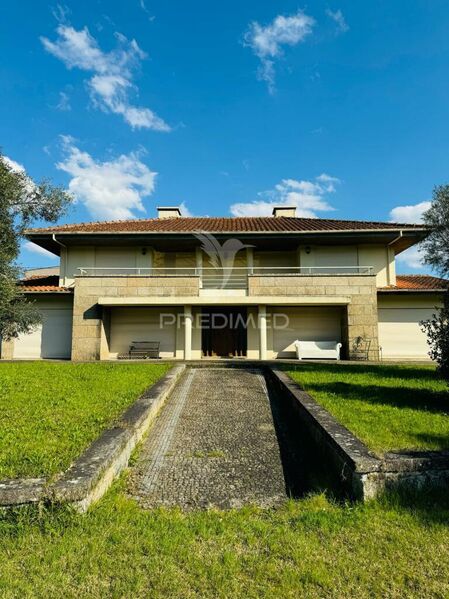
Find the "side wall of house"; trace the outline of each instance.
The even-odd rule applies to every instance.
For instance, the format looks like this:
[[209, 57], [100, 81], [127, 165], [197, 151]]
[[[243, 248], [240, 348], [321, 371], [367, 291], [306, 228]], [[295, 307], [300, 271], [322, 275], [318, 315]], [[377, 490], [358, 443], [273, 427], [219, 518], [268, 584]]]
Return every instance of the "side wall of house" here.
[[428, 353], [430, 349], [427, 342], [427, 338], [420, 325], [421, 321], [430, 319], [442, 304], [442, 299], [440, 295], [424, 293], [379, 294], [378, 301], [379, 337], [380, 355], [383, 360], [430, 360]]
[[62, 359], [68, 359], [71, 355], [73, 296], [69, 294], [38, 294], [30, 295], [41, 315], [42, 321], [32, 332], [20, 335], [18, 338], [1, 342], [1, 359], [39, 359], [43, 358]]

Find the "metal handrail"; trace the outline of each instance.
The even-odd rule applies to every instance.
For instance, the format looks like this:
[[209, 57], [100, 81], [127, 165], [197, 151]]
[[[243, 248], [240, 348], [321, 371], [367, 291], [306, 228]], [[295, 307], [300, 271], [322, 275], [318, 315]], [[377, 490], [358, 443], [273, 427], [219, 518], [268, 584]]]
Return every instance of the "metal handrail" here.
[[249, 275], [258, 276], [267, 276], [279, 274], [306, 275], [356, 274], [371, 275], [375, 274], [373, 266], [335, 266], [279, 267], [248, 267], [224, 266], [222, 267], [166, 267], [78, 267], [79, 276], [175, 276], [173, 277], [208, 276], [213, 277], [220, 273], [228, 273], [228, 277], [235, 273], [241, 276]]

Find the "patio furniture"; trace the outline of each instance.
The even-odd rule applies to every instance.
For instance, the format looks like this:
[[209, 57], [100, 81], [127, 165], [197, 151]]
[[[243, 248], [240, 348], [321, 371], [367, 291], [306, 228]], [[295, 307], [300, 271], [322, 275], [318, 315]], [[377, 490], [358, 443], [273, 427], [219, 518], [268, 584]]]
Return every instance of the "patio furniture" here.
[[131, 359], [157, 359], [161, 356], [159, 356], [160, 341], [132, 341], [129, 349], [128, 356]]
[[371, 339], [358, 336], [353, 342], [352, 347], [351, 358], [355, 360], [363, 360], [365, 361], [369, 359], [369, 354], [371, 342]]
[[294, 344], [296, 351], [297, 360], [308, 359], [329, 359], [340, 360], [340, 352], [342, 344], [336, 341], [306, 341], [296, 340]]

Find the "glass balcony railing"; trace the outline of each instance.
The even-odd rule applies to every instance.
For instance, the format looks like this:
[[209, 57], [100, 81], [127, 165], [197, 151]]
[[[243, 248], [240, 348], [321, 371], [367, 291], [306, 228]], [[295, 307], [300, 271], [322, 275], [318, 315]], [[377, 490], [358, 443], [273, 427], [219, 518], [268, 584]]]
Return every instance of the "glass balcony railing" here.
[[134, 277], [198, 277], [202, 289], [247, 289], [249, 276], [330, 276], [353, 275], [374, 275], [374, 270], [372, 266], [347, 266], [293, 267], [289, 266], [285, 267], [237, 267], [231, 266], [216, 268], [206, 267], [202, 268], [188, 267], [172, 267], [168, 268], [150, 267], [78, 267], [78, 276], [85, 277], [121, 277], [125, 276]]

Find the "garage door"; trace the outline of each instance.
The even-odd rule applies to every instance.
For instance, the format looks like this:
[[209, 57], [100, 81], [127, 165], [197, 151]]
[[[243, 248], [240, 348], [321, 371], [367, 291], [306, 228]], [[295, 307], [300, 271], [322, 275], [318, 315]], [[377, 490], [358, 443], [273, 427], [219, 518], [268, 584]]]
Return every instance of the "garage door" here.
[[419, 323], [423, 320], [429, 319], [436, 310], [433, 308], [379, 308], [379, 343], [382, 350], [382, 358], [401, 359], [401, 358], [416, 359], [429, 359], [428, 353], [429, 349], [426, 335], [421, 331]]
[[341, 310], [338, 308], [301, 308], [283, 309], [275, 312], [278, 314], [285, 314], [286, 318], [285, 321], [286, 327], [283, 326], [284, 320], [279, 316], [277, 320], [273, 317], [273, 350], [275, 357], [293, 358], [295, 355], [294, 341], [298, 339], [305, 341], [341, 341]]
[[27, 335], [22, 335], [14, 341], [14, 358], [19, 359], [37, 359], [44, 358], [65, 359], [70, 358], [71, 354], [72, 322], [72, 309], [41, 309], [42, 323], [35, 331]]
[[161, 310], [149, 308], [115, 308], [111, 312], [110, 352], [112, 357], [128, 352], [130, 344], [134, 341], [160, 341], [160, 356], [166, 358], [171, 357], [175, 357], [176, 347], [176, 323], [168, 317], [161, 318]]

